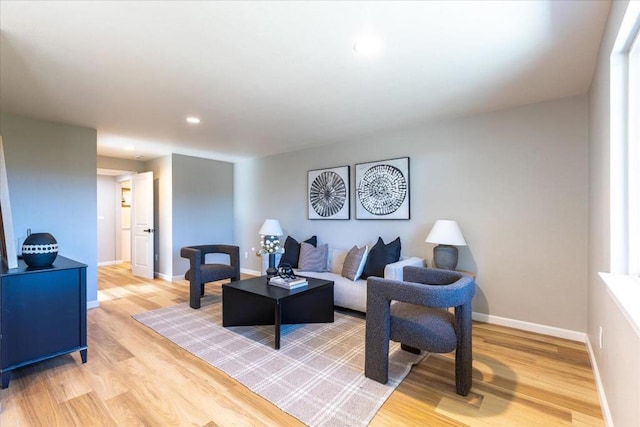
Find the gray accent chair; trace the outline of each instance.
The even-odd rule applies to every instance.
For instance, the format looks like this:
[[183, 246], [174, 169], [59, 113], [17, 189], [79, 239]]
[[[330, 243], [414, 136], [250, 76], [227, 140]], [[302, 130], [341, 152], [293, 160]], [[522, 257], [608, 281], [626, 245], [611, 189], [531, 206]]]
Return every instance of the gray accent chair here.
[[[205, 283], [228, 279], [232, 281], [240, 280], [240, 267], [239, 246], [217, 244], [203, 245], [190, 246], [181, 248], [181, 257], [189, 259], [190, 263], [190, 268], [185, 274], [185, 279], [190, 281], [190, 308], [199, 309], [201, 305], [200, 302], [201, 297], [204, 293], [204, 287]], [[225, 254], [229, 256], [230, 264], [223, 264], [215, 263], [205, 264], [205, 256], [212, 253]]]
[[[456, 350], [455, 363], [456, 391], [458, 395], [467, 396], [472, 384], [472, 299], [475, 293], [475, 282], [473, 277], [459, 272], [421, 267], [406, 266], [403, 270], [403, 282], [375, 277], [367, 278], [366, 340], [365, 349], [365, 376], [384, 384], [388, 382], [388, 368], [389, 340], [400, 342], [403, 350], [419, 354], [421, 350], [437, 353], [446, 353]], [[448, 307], [455, 307], [454, 313], [449, 312]]]

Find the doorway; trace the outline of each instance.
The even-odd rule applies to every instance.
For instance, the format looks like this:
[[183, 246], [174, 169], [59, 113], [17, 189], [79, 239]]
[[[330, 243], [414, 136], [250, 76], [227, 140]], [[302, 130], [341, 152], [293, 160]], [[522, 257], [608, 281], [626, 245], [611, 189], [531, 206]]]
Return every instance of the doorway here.
[[120, 235], [120, 240], [119, 244], [122, 262], [129, 263], [131, 262], [131, 205], [132, 201], [131, 194], [131, 179], [126, 179], [120, 182], [120, 187], [121, 201], [118, 214], [115, 217], [119, 216], [120, 226], [118, 231]]
[[98, 169], [97, 174], [97, 253], [99, 266], [119, 264], [131, 261], [131, 176], [134, 172], [120, 170]]

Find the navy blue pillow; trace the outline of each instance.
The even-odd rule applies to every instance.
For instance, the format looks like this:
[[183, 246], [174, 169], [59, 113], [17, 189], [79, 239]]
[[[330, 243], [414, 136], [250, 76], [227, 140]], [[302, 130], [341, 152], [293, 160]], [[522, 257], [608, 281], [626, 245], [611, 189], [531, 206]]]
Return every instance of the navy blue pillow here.
[[[292, 237], [288, 236], [285, 241], [284, 246], [285, 251], [280, 260], [278, 267], [283, 264], [289, 264], [293, 268], [298, 268], [300, 249], [300, 243], [294, 239]], [[317, 237], [315, 235], [303, 242], [308, 243], [316, 247], [317, 245]]]
[[365, 279], [370, 276], [374, 276], [382, 278], [384, 277], [384, 269], [387, 264], [393, 263], [400, 260], [401, 244], [399, 237], [385, 246], [385, 244], [380, 236], [377, 242], [370, 250], [368, 255], [366, 264], [361, 277]]

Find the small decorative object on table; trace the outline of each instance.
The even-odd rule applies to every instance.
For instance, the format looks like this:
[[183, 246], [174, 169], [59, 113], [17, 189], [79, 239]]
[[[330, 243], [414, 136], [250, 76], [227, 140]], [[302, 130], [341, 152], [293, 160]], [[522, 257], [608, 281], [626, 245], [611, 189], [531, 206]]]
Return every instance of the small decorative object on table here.
[[303, 287], [308, 285], [308, 281], [304, 278], [287, 279], [276, 276], [269, 279], [269, 284], [291, 290], [296, 288]]
[[56, 258], [58, 253], [58, 244], [55, 238], [49, 233], [34, 233], [28, 235], [22, 246], [22, 258], [29, 267], [36, 268], [48, 267], [52, 265]]
[[259, 232], [262, 237], [261, 246], [261, 254], [269, 256], [269, 262], [267, 271], [266, 272], [268, 278], [272, 277], [276, 275], [277, 271], [275, 267], [275, 254], [281, 252], [281, 248], [278, 236], [282, 236], [283, 232], [278, 220], [272, 219], [266, 219]]
[[281, 264], [278, 269], [277, 276], [271, 277], [269, 280], [269, 284], [291, 290], [308, 285], [307, 279], [303, 277], [299, 277], [295, 276], [293, 270], [289, 264]]

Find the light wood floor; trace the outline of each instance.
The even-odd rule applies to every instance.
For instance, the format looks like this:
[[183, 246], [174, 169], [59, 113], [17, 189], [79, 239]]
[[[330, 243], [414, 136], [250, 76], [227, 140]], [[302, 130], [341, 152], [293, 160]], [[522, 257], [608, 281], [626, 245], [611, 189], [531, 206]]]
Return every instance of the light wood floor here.
[[[135, 426], [193, 425], [198, 426], [261, 425], [300, 425], [299, 422], [224, 374], [169, 342], [131, 318], [131, 314], [188, 301], [188, 282], [169, 283], [158, 279], [146, 281], [131, 277], [125, 265], [99, 268], [99, 307], [88, 312], [88, 364], [81, 364], [79, 354], [61, 356], [14, 372], [9, 388], [0, 391], [0, 426], [97, 426], [104, 425]], [[471, 392], [465, 399], [455, 394], [452, 355], [431, 355], [417, 365], [379, 411], [371, 425], [452, 426], [519, 426], [604, 425], [588, 355], [584, 344], [482, 323], [474, 323], [474, 384]], [[206, 292], [219, 292], [219, 285], [209, 284]]]

